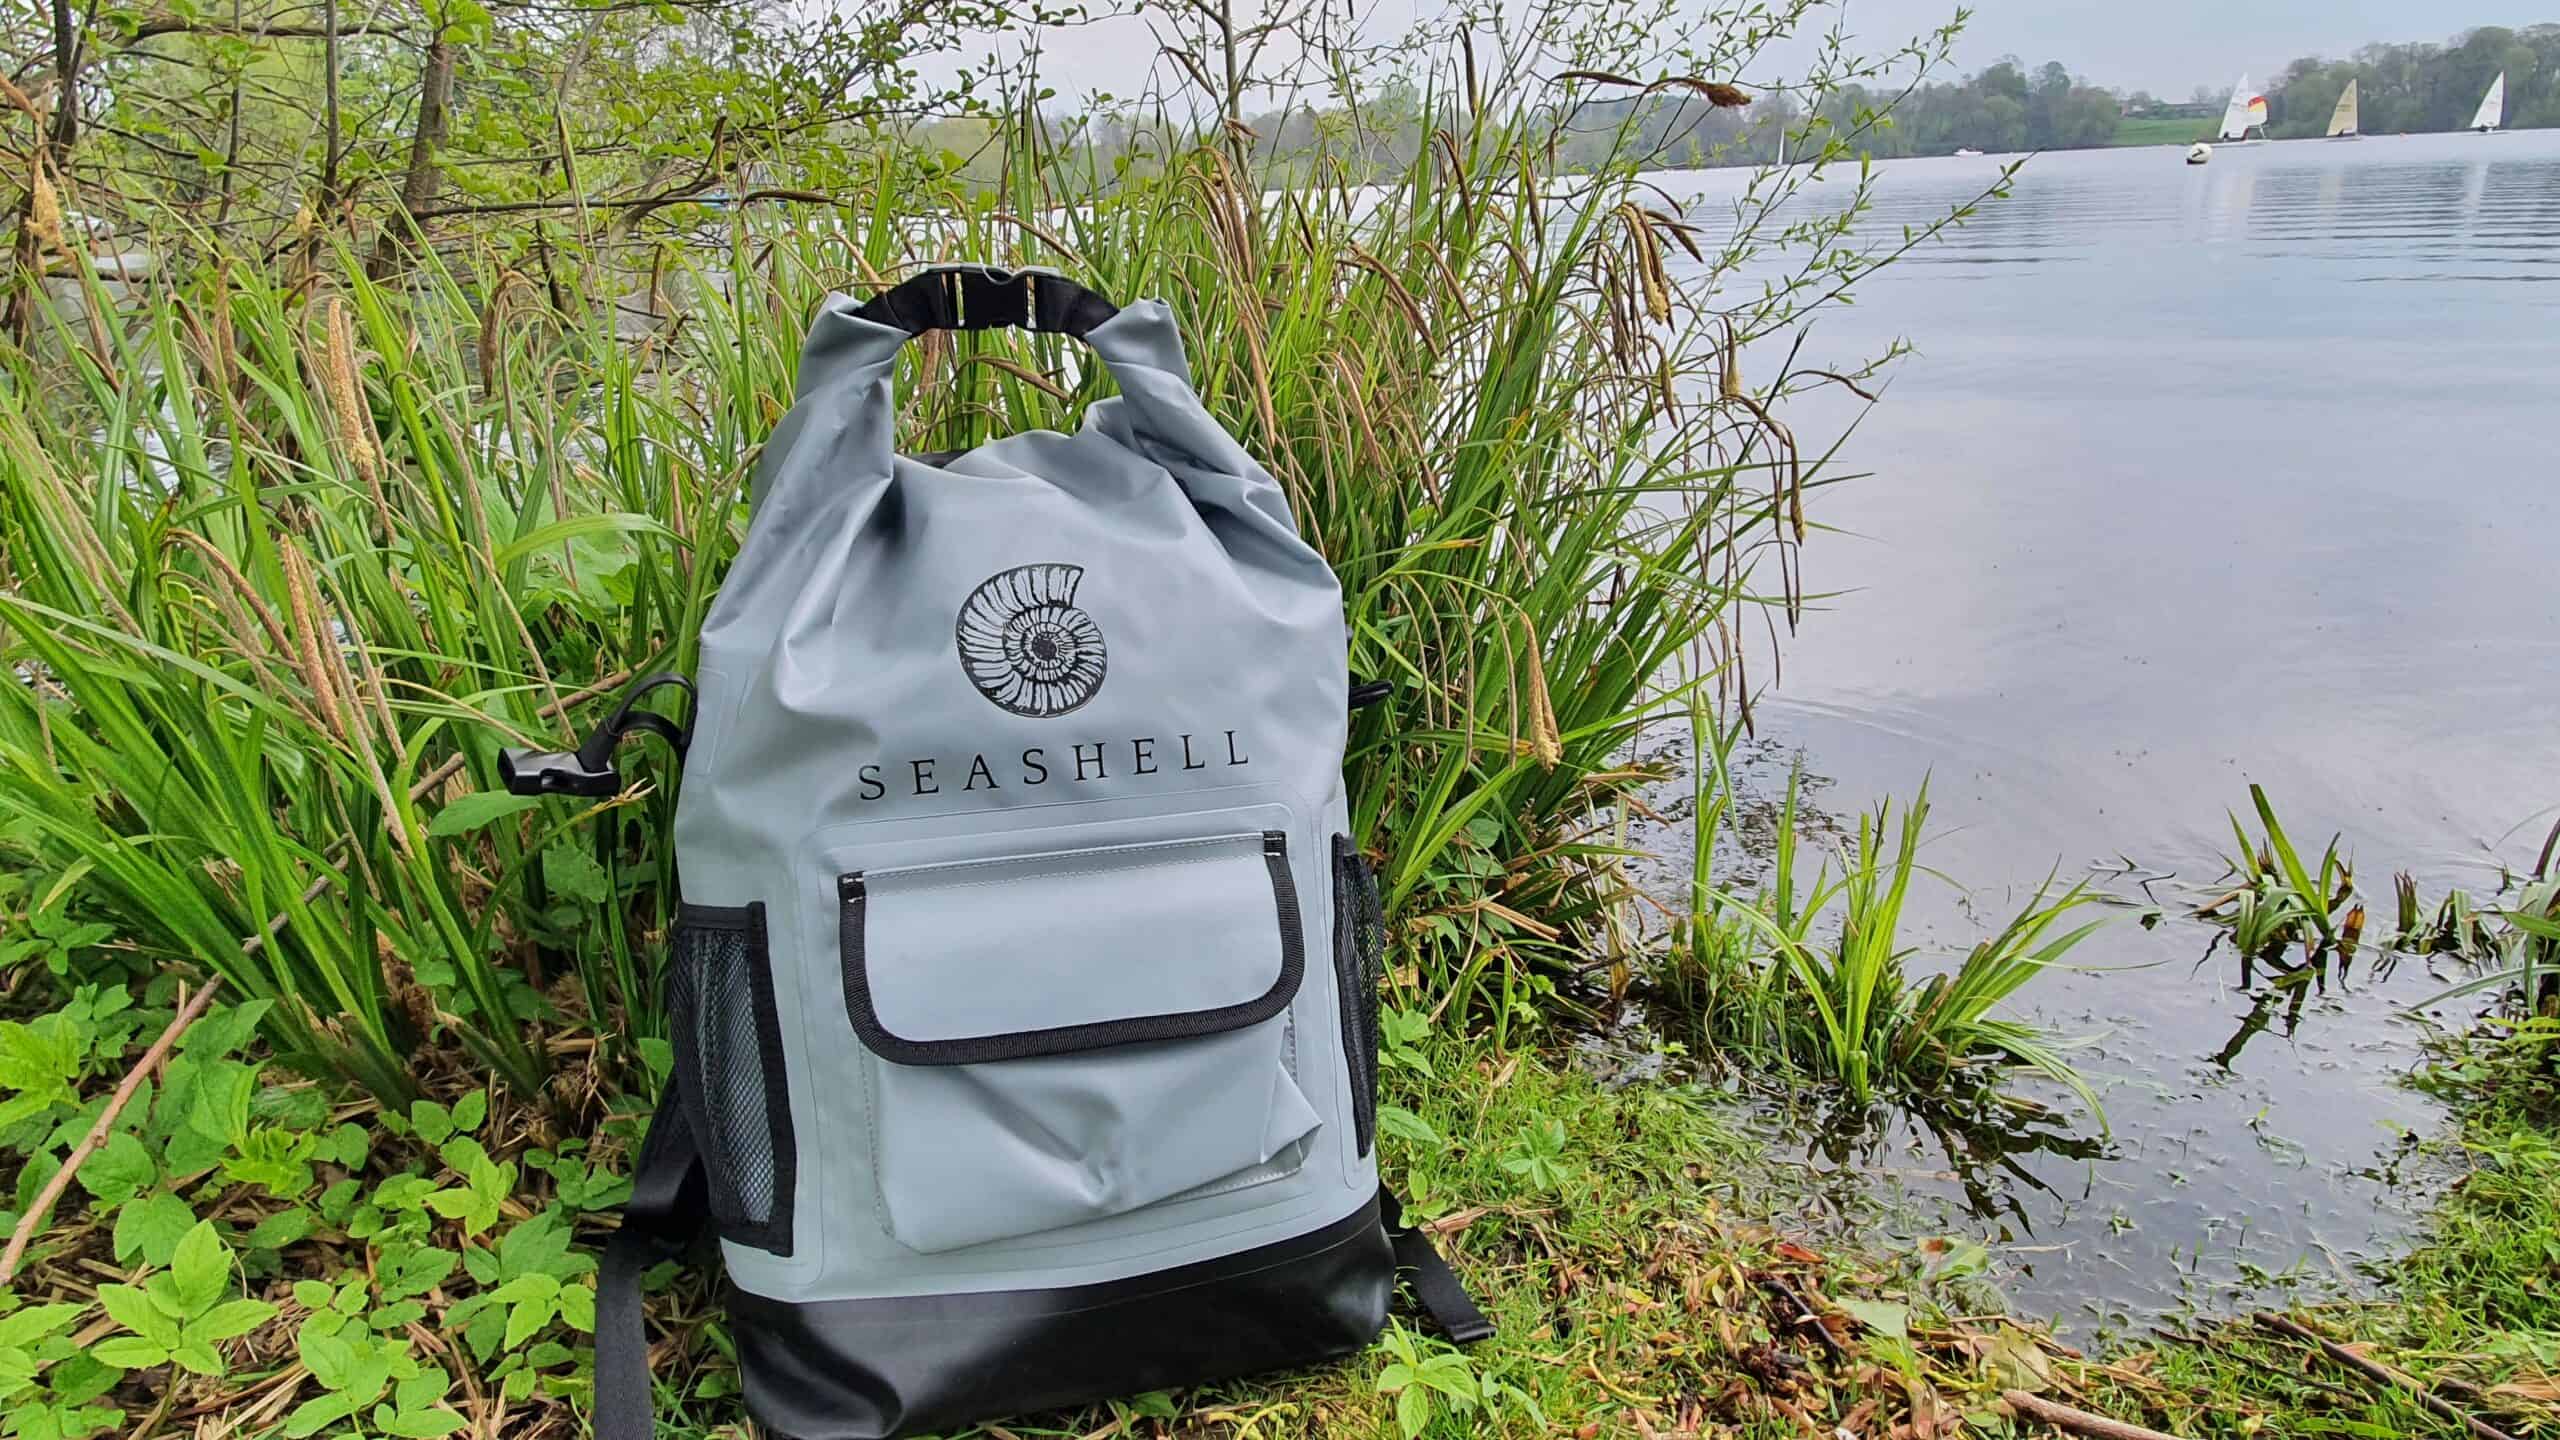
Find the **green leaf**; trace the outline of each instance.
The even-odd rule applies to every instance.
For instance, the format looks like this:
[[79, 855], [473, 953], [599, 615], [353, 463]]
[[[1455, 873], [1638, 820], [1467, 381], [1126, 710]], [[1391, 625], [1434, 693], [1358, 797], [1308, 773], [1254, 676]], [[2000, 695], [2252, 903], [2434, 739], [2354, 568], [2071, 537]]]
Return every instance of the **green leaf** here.
[[434, 1440], [462, 1428], [466, 1422], [464, 1417], [455, 1411], [440, 1406], [431, 1409], [390, 1411], [389, 1407], [378, 1407], [374, 1416], [375, 1424], [388, 1435], [406, 1437], [410, 1440]]
[[[370, 1137], [362, 1127], [350, 1123], [338, 1126], [323, 1139], [314, 1153], [314, 1158], [335, 1164], [349, 1171], [361, 1170], [365, 1164], [370, 1150]], [[336, 1193], [336, 1187], [332, 1187], [331, 1194]]]
[[214, 1007], [187, 1029], [178, 1046], [186, 1054], [205, 1059], [217, 1059], [229, 1056], [247, 1044], [262, 1019], [272, 1008], [274, 1002], [267, 999], [256, 999], [237, 1004]]
[[[320, 1384], [332, 1390], [351, 1391], [355, 1385], [358, 1359], [354, 1344], [341, 1336], [322, 1330], [316, 1323], [306, 1322], [297, 1336], [296, 1348], [299, 1358]], [[372, 1396], [369, 1392], [349, 1405], [369, 1402]]]
[[169, 1362], [170, 1353], [167, 1348], [153, 1341], [137, 1336], [115, 1336], [102, 1340], [87, 1352], [101, 1363], [123, 1370], [147, 1368]]
[[277, 1313], [273, 1303], [257, 1299], [238, 1299], [218, 1305], [184, 1329], [188, 1338], [209, 1343], [225, 1340], [249, 1333], [264, 1324]]
[[410, 1411], [423, 1410], [440, 1402], [450, 1388], [451, 1378], [440, 1368], [422, 1367], [420, 1373], [403, 1380], [394, 1389], [393, 1402], [397, 1409]]
[[14, 1090], [50, 1103], [74, 1100], [71, 1083], [78, 1077], [84, 1044], [70, 1018], [57, 1013], [41, 1016], [31, 1023], [0, 1022], [0, 1089]]
[[1843, 1298], [1836, 1301], [1838, 1307], [1869, 1330], [1898, 1339], [1908, 1339], [1909, 1307], [1903, 1304], [1854, 1298]]
[[571, 1285], [562, 1287], [557, 1298], [558, 1310], [563, 1321], [572, 1329], [584, 1334], [592, 1334], [595, 1327], [596, 1291], [585, 1285]]
[[411, 1123], [419, 1137], [430, 1145], [440, 1145], [454, 1134], [454, 1124], [450, 1111], [439, 1102], [421, 1099], [413, 1105], [410, 1112]]
[[172, 1260], [178, 1245], [194, 1224], [194, 1215], [179, 1197], [163, 1192], [130, 1201], [117, 1210], [113, 1235], [113, 1253], [118, 1263], [129, 1264], [137, 1257], [153, 1267], [166, 1267]]
[[65, 1328], [88, 1309], [85, 1305], [70, 1303], [29, 1305], [0, 1318], [0, 1348], [20, 1348], [32, 1346], [38, 1341]]
[[313, 1218], [310, 1211], [298, 1205], [276, 1212], [262, 1219], [243, 1240], [244, 1247], [253, 1250], [275, 1250], [296, 1243], [308, 1236], [313, 1228]]
[[486, 1091], [473, 1091], [459, 1098], [451, 1109], [452, 1124], [457, 1132], [474, 1132], [484, 1123], [487, 1115], [489, 1098]]
[[112, 1319], [122, 1326], [162, 1347], [178, 1338], [178, 1327], [162, 1314], [142, 1289], [130, 1285], [110, 1284], [99, 1286], [98, 1298]]
[[510, 1312], [502, 1342], [504, 1348], [512, 1350], [521, 1347], [558, 1313], [558, 1290], [555, 1282], [551, 1296], [526, 1300], [515, 1305]]
[[1378, 1132], [1418, 1146], [1439, 1147], [1444, 1143], [1437, 1131], [1415, 1113], [1402, 1107], [1383, 1103], [1376, 1107], [1375, 1115]]
[[227, 1059], [204, 1067], [197, 1080], [195, 1102], [189, 1115], [188, 1127], [209, 1140], [238, 1145], [246, 1140], [257, 1073], [255, 1067]]
[[[561, 541], [588, 536], [657, 536], [671, 542], [676, 534], [648, 516], [610, 510], [602, 515], [576, 515], [528, 530], [506, 546], [498, 546], [497, 565], [501, 570], [535, 553], [561, 547]], [[468, 5], [468, 0], [456, 0], [456, 5]]]
[[463, 795], [446, 804], [429, 824], [428, 833], [433, 838], [448, 838], [477, 831], [497, 821], [537, 807], [543, 803], [540, 797], [518, 795], [501, 791], [483, 791]]
[[542, 856], [543, 872], [546, 883], [555, 895], [594, 904], [604, 904], [612, 898], [610, 880], [603, 868], [590, 853], [571, 841], [563, 840], [546, 848]]
[[454, 1251], [426, 1246], [411, 1247], [386, 1248], [378, 1276], [382, 1299], [389, 1301], [425, 1294], [443, 1283], [461, 1259]]
[[232, 1255], [211, 1219], [199, 1222], [178, 1244], [169, 1273], [179, 1300], [189, 1314], [200, 1314], [212, 1306], [229, 1287], [232, 1271]]
[[1429, 1424], [1431, 1413], [1430, 1391], [1426, 1386], [1410, 1385], [1397, 1392], [1396, 1415], [1399, 1428], [1406, 1440], [1415, 1440]]
[[[538, 1272], [562, 1277], [587, 1267], [572, 1263], [571, 1234], [554, 1212], [546, 1212], [512, 1227], [498, 1243], [497, 1254], [502, 1274], [510, 1277]], [[583, 1261], [588, 1257], [573, 1257]]]
[[135, 1135], [119, 1131], [88, 1160], [76, 1174], [77, 1182], [94, 1197], [105, 1204], [122, 1204], [151, 1184], [157, 1177], [156, 1166], [149, 1151]]
[[655, 1037], [640, 1037], [636, 1047], [650, 1075], [662, 1085], [673, 1072], [674, 1056], [672, 1045], [664, 1039]]
[[294, 1440], [310, 1436], [351, 1414], [359, 1403], [343, 1393], [332, 1393], [304, 1402], [286, 1418], [283, 1433]]
[[209, 1345], [193, 1339], [187, 1339], [170, 1349], [171, 1359], [179, 1366], [194, 1373], [207, 1376], [221, 1376], [226, 1368], [220, 1354]]
[[560, 1283], [556, 1278], [544, 1273], [533, 1273], [516, 1277], [491, 1293], [489, 1298], [497, 1303], [508, 1304], [547, 1300], [559, 1293]]
[[1997, 1385], [2039, 1394], [2051, 1387], [2052, 1381], [2051, 1362], [2035, 1338], [2012, 1326], [2002, 1325], [1997, 1328], [1983, 1353], [1984, 1365]]

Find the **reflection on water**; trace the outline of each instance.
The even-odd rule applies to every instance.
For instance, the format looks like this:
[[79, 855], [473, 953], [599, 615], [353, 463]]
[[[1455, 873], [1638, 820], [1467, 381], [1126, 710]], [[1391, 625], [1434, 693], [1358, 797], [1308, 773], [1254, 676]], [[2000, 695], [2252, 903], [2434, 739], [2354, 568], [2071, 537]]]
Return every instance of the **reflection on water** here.
[[[1939, 831], [1926, 862], [1977, 889], [1934, 895], [1919, 917], [1933, 944], [1960, 948], [2050, 869], [2130, 860], [2168, 897], [2212, 885], [2250, 781], [2265, 783], [2296, 839], [2316, 845], [2338, 831], [2368, 876], [2410, 868], [2426, 888], [2495, 889], [2495, 861], [2526, 862], [2560, 790], [2560, 586], [2552, 583], [2560, 346], [2560, 255], [2560, 133], [2251, 144], [2187, 168], [2174, 148], [2046, 155], [2027, 164], [2013, 197], [1860, 290], [1861, 304], [1817, 324], [1802, 363], [1845, 370], [1901, 336], [1918, 346], [1842, 453], [1845, 467], [1874, 477], [1825, 492], [1829, 523], [1805, 557], [1807, 589], [1840, 594], [1806, 622], [1759, 722], [1836, 782], [1829, 802], [1844, 813], [1931, 779]], [[1945, 1226], [2008, 1241], [2013, 1295], [2068, 1322], [2124, 1323], [2183, 1298], [2217, 1300], [2264, 1271], [2334, 1279], [2402, 1234], [2414, 1202], [2378, 1176], [2401, 1135], [2439, 1117], [2396, 1079], [2417, 1059], [2418, 1030], [2401, 1011], [2442, 986], [2424, 964], [2295, 982], [2204, 954], [2213, 934], [2170, 903], [2155, 929], [2119, 920], [2073, 957], [2104, 972], [2051, 977], [2034, 1004], [2058, 1031], [2099, 1037], [2078, 1058], [2102, 1085], [2115, 1133], [2111, 1159], [2043, 1150], [1997, 1157], [2024, 1178], [1968, 1211], [1965, 1181], [1909, 1181], [1948, 1206]], [[1998, 159], [1886, 164], [1874, 234], [1925, 223], [1990, 182]], [[1962, 1174], [1961, 1147], [1913, 1128], [1875, 1169]], [[1709, 172], [1664, 178], [1709, 217], [1738, 180]], [[1798, 412], [1799, 433], [1834, 432], [1855, 413], [1835, 395]]]

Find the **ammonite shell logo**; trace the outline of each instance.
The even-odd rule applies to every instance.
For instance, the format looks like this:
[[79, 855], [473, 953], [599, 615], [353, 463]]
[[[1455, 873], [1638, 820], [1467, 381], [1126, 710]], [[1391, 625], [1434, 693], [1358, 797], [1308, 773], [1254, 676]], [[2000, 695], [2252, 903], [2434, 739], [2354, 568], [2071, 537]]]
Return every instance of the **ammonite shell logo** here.
[[960, 660], [973, 685], [989, 700], [1011, 713], [1043, 719], [1071, 712], [1091, 700], [1105, 679], [1107, 657], [1103, 635], [1092, 617], [1072, 603], [1084, 568], [1065, 564], [1035, 564], [1002, 571], [978, 585], [957, 613], [956, 634]]

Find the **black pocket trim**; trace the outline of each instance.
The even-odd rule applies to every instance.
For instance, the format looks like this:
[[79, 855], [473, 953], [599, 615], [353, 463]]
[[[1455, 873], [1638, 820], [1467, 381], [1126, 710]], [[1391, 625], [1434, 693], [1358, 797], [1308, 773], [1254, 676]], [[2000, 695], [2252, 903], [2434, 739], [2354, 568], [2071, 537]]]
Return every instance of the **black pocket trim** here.
[[1350, 837], [1338, 834], [1333, 841], [1335, 917], [1334, 947], [1344, 1055], [1351, 1089], [1357, 1154], [1367, 1156], [1373, 1145], [1378, 1084], [1378, 984], [1384, 937], [1384, 921], [1375, 875]]
[[[680, 903], [675, 926], [674, 989], [670, 1009], [676, 1041], [679, 1101], [703, 1150], [713, 1226], [727, 1241], [786, 1257], [792, 1253], [796, 1158], [764, 906], [721, 907]], [[737, 964], [743, 972], [752, 1019], [755, 1071], [759, 1078], [762, 1139], [770, 1159], [770, 1190], [759, 1207], [741, 1184], [741, 1176], [754, 1168], [736, 1117], [714, 1101], [713, 1078], [705, 1070], [706, 1024], [717, 1020], [709, 994], [713, 953], [706, 941], [737, 936]]]
[[1273, 885], [1281, 944], [1281, 969], [1270, 989], [1253, 1000], [1203, 1010], [1126, 1018], [1002, 1034], [919, 1041], [890, 1032], [878, 1016], [872, 997], [864, 943], [867, 894], [862, 871], [843, 874], [838, 881], [841, 965], [847, 1010], [852, 1026], [866, 1047], [892, 1063], [917, 1066], [965, 1065], [1089, 1051], [1131, 1044], [1195, 1038], [1240, 1029], [1274, 1018], [1289, 1006], [1302, 981], [1305, 961], [1301, 910], [1291, 874], [1284, 831], [1263, 831], [1263, 852]]

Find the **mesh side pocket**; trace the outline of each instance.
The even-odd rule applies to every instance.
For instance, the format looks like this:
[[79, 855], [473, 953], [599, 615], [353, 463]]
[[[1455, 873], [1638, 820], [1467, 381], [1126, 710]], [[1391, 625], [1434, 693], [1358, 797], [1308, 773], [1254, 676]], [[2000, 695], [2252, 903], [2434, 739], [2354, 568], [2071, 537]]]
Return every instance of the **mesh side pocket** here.
[[1374, 873], [1349, 836], [1334, 837], [1335, 923], [1335, 958], [1342, 1016], [1343, 1041], [1352, 1093], [1358, 1154], [1367, 1155], [1373, 1145], [1378, 1077], [1378, 986], [1382, 978], [1386, 934], [1382, 904]]
[[679, 910], [670, 1003], [684, 1102], [705, 1157], [713, 1221], [725, 1239], [780, 1255], [790, 1254], [794, 1158], [763, 907], [685, 906]]

